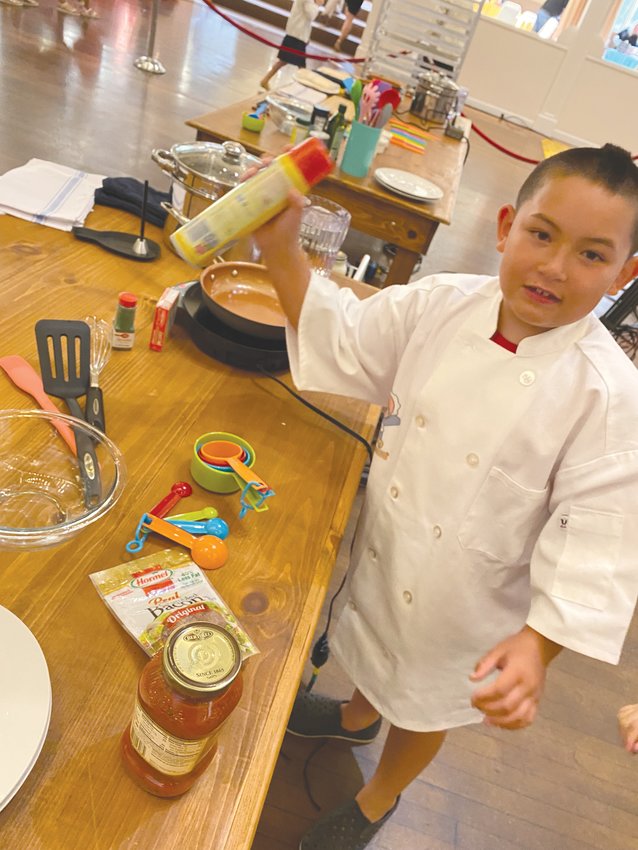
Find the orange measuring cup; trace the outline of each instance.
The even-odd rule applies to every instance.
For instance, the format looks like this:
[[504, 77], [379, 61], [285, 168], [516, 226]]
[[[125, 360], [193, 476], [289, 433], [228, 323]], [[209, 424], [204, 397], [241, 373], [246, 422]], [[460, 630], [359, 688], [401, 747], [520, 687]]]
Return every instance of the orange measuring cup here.
[[194, 562], [203, 569], [210, 570], [218, 569], [226, 563], [228, 555], [228, 550], [224, 541], [212, 535], [206, 535], [197, 537], [170, 523], [158, 517], [147, 514], [142, 525], [154, 532], [170, 539], [187, 547], [190, 551]]
[[217, 467], [228, 467], [239, 476], [246, 483], [253, 484], [257, 490], [270, 490], [269, 486], [253, 469], [245, 465], [244, 461], [248, 456], [246, 451], [240, 444], [225, 440], [213, 440], [205, 443], [199, 447], [199, 455], [202, 460]]

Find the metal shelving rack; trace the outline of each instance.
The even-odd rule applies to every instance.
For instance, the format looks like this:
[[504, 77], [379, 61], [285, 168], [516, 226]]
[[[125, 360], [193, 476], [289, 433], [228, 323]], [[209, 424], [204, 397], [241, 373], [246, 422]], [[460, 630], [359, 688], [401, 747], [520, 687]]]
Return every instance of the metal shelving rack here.
[[368, 59], [364, 66], [365, 76], [384, 76], [407, 87], [415, 86], [418, 76], [424, 69], [433, 68], [451, 79], [456, 79], [479, 18], [484, 0], [477, 2], [470, 0], [384, 0], [368, 50]]

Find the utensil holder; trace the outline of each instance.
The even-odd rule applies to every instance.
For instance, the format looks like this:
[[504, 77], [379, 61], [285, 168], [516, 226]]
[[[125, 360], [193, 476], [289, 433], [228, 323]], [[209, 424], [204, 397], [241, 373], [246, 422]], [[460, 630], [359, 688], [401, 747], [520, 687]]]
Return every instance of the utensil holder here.
[[373, 160], [381, 133], [381, 128], [369, 126], [353, 120], [347, 143], [344, 152], [340, 167], [343, 172], [355, 177], [363, 177], [367, 175]]

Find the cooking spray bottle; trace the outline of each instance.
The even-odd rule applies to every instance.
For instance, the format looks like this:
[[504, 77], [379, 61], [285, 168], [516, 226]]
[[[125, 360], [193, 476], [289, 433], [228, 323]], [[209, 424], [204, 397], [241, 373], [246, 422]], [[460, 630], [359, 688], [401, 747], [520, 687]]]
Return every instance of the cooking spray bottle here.
[[213, 257], [231, 242], [254, 231], [286, 207], [290, 190], [294, 188], [304, 194], [329, 174], [334, 165], [324, 144], [316, 138], [308, 138], [300, 144], [275, 158], [272, 163], [245, 182], [239, 184], [173, 233], [170, 238], [173, 246], [179, 255], [189, 263], [203, 267], [209, 265]]

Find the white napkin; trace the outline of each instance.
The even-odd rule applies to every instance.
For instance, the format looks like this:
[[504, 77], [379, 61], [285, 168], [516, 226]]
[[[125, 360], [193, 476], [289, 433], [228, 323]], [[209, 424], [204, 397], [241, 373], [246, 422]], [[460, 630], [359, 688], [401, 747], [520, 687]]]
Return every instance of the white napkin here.
[[94, 191], [102, 185], [104, 176], [84, 172], [55, 163], [34, 158], [23, 166], [10, 170], [0, 177], [0, 211], [27, 220], [70, 232], [73, 226], [82, 225], [94, 204]]

